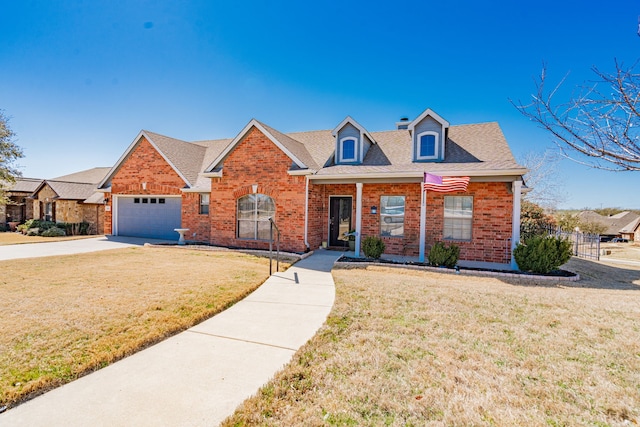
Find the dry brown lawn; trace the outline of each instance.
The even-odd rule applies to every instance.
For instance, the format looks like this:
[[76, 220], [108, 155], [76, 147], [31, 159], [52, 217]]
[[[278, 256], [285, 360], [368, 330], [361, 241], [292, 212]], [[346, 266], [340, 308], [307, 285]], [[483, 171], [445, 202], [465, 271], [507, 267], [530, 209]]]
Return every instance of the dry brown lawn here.
[[611, 250], [611, 254], [606, 256], [608, 257], [625, 260], [640, 261], [640, 244], [634, 242], [629, 243], [602, 243], [601, 246], [602, 249], [607, 249]]
[[72, 240], [101, 237], [96, 235], [85, 235], [54, 237], [32, 236], [26, 236], [21, 233], [11, 232], [0, 232], [0, 245], [10, 245], [28, 243], [55, 242], [53, 241]]
[[0, 262], [0, 380], [0, 406], [11, 405], [97, 369], [199, 322], [223, 310], [255, 289], [268, 277], [268, 259], [232, 252], [217, 252], [140, 247], [68, 256], [4, 261]]
[[225, 422], [225, 426], [260, 425], [336, 425], [340, 426], [387, 425], [482, 425], [513, 426], [636, 425], [640, 420], [640, 267], [623, 267], [573, 259], [567, 267], [581, 273], [585, 278], [577, 284], [455, 275], [380, 267], [361, 269], [333, 269], [338, 292], [335, 305], [325, 325], [312, 340], [299, 350], [290, 364]]

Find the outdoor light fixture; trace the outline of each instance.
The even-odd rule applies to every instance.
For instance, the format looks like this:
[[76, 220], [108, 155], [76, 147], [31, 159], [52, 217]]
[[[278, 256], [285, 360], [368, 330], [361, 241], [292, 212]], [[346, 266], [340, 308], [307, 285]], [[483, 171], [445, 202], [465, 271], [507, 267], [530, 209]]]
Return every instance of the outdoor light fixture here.
[[371, 206], [371, 214], [377, 214], [377, 206]]
[[103, 199], [103, 202], [106, 206], [109, 202], [109, 199], [110, 198], [106, 197]]
[[252, 186], [252, 190], [254, 194], [257, 193], [258, 185], [259, 184], [253, 184]]

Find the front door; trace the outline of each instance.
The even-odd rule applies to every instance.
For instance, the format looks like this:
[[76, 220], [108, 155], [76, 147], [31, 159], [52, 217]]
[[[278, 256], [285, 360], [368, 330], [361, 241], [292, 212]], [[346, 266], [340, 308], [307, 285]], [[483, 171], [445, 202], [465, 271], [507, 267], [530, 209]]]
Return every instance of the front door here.
[[348, 233], [351, 229], [352, 199], [351, 197], [330, 197], [329, 235], [329, 246], [337, 246], [344, 247], [348, 246], [348, 237], [345, 237], [345, 233]]

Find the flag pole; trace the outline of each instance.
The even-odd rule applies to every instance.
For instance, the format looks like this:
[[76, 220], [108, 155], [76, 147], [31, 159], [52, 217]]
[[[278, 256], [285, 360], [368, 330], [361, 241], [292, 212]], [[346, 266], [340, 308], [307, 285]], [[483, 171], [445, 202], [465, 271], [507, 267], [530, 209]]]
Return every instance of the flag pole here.
[[427, 191], [421, 182], [421, 196], [420, 219], [420, 226], [419, 249], [419, 262], [425, 262], [425, 248], [426, 226], [426, 205]]

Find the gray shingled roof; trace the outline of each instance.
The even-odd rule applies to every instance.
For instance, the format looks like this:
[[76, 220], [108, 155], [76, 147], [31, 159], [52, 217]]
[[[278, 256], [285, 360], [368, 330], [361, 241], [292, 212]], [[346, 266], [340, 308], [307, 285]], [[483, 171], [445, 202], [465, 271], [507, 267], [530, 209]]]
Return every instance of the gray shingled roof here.
[[92, 196], [96, 191], [96, 184], [90, 183], [85, 183], [71, 182], [52, 180], [45, 180], [42, 185], [48, 184], [57, 195], [57, 199], [74, 200], [84, 200]]
[[91, 169], [53, 178], [51, 180], [59, 181], [81, 183], [86, 183], [97, 184], [101, 182], [105, 177], [111, 168], [109, 167], [96, 167]]
[[578, 217], [583, 221], [599, 223], [607, 227], [605, 231], [600, 234], [606, 235], [617, 235], [640, 218], [640, 215], [634, 213], [629, 211], [624, 211], [615, 215], [609, 216], [603, 216], [593, 211], [583, 211], [578, 213]]
[[[295, 157], [303, 163], [318, 177], [339, 175], [343, 176], [394, 173], [415, 173], [428, 172], [455, 173], [459, 171], [474, 175], [504, 171], [510, 173], [524, 168], [516, 162], [500, 128], [496, 122], [456, 126], [449, 127], [445, 150], [445, 160], [441, 162], [412, 162], [413, 151], [411, 133], [407, 130], [395, 130], [370, 133], [376, 142], [369, 149], [361, 165], [335, 165], [333, 161], [335, 142], [330, 130], [313, 131], [284, 134], [263, 123], [255, 121]], [[209, 189], [209, 180], [199, 175], [221, 155], [234, 139], [225, 139], [206, 141], [188, 142], [150, 132], [144, 131], [160, 151], [188, 182], [190, 188]]]
[[16, 192], [33, 193], [43, 181], [42, 179], [24, 178], [16, 178], [15, 182], [9, 186], [8, 192]]
[[152, 141], [158, 148], [183, 176], [188, 182], [186, 183], [192, 186], [197, 182], [199, 172], [201, 171], [202, 161], [207, 149], [201, 145], [187, 142], [147, 131], [144, 131]]

